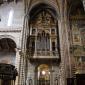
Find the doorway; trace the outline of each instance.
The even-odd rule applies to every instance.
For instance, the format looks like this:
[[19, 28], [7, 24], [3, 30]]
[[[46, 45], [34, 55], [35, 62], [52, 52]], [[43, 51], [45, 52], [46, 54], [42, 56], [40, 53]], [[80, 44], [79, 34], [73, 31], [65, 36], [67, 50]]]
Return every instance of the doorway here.
[[42, 64], [38, 66], [37, 69], [37, 85], [50, 85], [50, 69], [48, 65], [46, 64]]

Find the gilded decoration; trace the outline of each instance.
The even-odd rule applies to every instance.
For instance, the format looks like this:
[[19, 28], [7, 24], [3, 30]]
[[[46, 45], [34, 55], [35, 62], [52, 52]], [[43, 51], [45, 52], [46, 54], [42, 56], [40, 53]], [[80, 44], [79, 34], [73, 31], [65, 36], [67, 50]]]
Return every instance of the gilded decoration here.
[[31, 23], [30, 26], [30, 45], [29, 43], [30, 50], [29, 48], [30, 52], [30, 55], [32, 52], [32, 57], [34, 54], [34, 57], [40, 57], [40, 55], [42, 59], [42, 56], [47, 56], [47, 58], [52, 58], [52, 56], [56, 56], [56, 54], [58, 58], [57, 40], [56, 41], [57, 37], [57, 29], [59, 28], [56, 27], [56, 23], [54, 19], [48, 11], [44, 10], [43, 10], [34, 17], [33, 18], [30, 23]]
[[[75, 59], [75, 75], [77, 73], [78, 74], [85, 73], [85, 67], [84, 69], [85, 65], [85, 25], [84, 27], [85, 21], [84, 23], [82, 19], [80, 19], [76, 18], [78, 19], [73, 19], [72, 22], [72, 26], [71, 24], [72, 30], [72, 35], [73, 41], [72, 41], [71, 54], [72, 52]], [[83, 23], [82, 24], [82, 22], [83, 22]]]
[[[84, 51], [85, 47], [85, 29], [82, 23], [82, 20], [73, 20], [72, 23], [72, 34], [73, 40], [72, 45], [73, 45], [71, 50], [74, 50], [73, 51], [74, 57], [75, 56], [85, 56], [85, 49]], [[72, 51], [71, 51], [71, 52], [72, 52]]]

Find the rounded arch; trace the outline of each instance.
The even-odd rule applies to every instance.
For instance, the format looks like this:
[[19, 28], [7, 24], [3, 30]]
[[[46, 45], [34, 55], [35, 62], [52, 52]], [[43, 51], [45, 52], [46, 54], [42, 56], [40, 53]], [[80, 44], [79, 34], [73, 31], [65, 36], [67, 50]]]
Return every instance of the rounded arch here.
[[[39, 64], [36, 68], [36, 74], [35, 78], [36, 78], [38, 82], [36, 83], [39, 83], [40, 85], [44, 84], [42, 85], [47, 85], [45, 84], [50, 85], [50, 66], [47, 64]], [[43, 81], [43, 82], [42, 83], [42, 81]]]
[[16, 37], [14, 37], [10, 35], [0, 35], [0, 40], [4, 38], [7, 38], [13, 40], [16, 46], [16, 49], [18, 47], [17, 42], [15, 38]]
[[54, 7], [52, 4], [40, 1], [41, 2], [37, 2], [31, 5], [28, 11], [29, 16], [33, 14], [36, 10], [40, 11], [41, 9], [41, 8], [45, 10], [49, 9], [49, 11], [53, 17], [57, 19], [58, 17], [59, 19], [59, 9], [58, 11], [59, 8]]
[[0, 56], [1, 54], [0, 59], [0, 63], [4, 63], [14, 65], [15, 67], [16, 59], [16, 51], [15, 47], [16, 49], [16, 44], [13, 39], [5, 37], [1, 38], [0, 39]]
[[51, 64], [50, 64], [46, 62], [44, 63], [38, 63], [35, 67], [35, 72], [38, 71], [39, 66], [40, 67], [44, 67], [45, 66], [49, 68], [50, 71], [52, 68]]
[[15, 41], [9, 38], [1, 38], [0, 41], [0, 50], [2, 51], [6, 51], [10, 52], [8, 51], [12, 52], [10, 51], [15, 52], [16, 50], [15, 51], [16, 45], [16, 43], [14, 42]]
[[36, 67], [39, 69], [43, 69], [44, 66], [44, 68], [48, 68], [51, 67], [47, 64], [41, 64]]

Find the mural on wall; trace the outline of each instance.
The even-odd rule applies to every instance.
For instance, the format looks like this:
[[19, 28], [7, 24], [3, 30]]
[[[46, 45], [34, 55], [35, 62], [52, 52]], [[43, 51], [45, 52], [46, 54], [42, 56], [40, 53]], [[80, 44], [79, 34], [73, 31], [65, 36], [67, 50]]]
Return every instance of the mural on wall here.
[[81, 56], [82, 52], [82, 50], [81, 45], [82, 45], [81, 41], [80, 28], [78, 26], [77, 22], [73, 21], [75, 22], [72, 22], [72, 31], [73, 43], [73, 50], [74, 56]]
[[84, 72], [85, 74], [85, 67], [84, 69], [85, 65], [85, 56], [78, 56], [74, 57], [76, 58], [76, 73], [83, 73]]
[[75, 23], [73, 23], [72, 26], [72, 31], [73, 41], [73, 45], [81, 45], [81, 38], [80, 31], [77, 24]]
[[[81, 21], [76, 20], [75, 22], [73, 19], [72, 24], [72, 39], [73, 37], [72, 41], [73, 39], [72, 44], [72, 50], [75, 60], [75, 64], [76, 66], [75, 69], [76, 67], [75, 71], [76, 69], [75, 73], [81, 73], [85, 72], [85, 67], [84, 69], [85, 65], [85, 26], [83, 25], [82, 25]], [[79, 23], [78, 24], [78, 22], [79, 22]]]

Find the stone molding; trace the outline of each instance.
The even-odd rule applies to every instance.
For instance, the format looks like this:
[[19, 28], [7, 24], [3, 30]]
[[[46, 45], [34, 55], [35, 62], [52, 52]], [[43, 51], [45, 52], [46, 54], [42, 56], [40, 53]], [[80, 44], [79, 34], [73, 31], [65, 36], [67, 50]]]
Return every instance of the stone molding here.
[[6, 30], [5, 28], [4, 30], [0, 30], [0, 32], [21, 32], [21, 29], [8, 29]]

